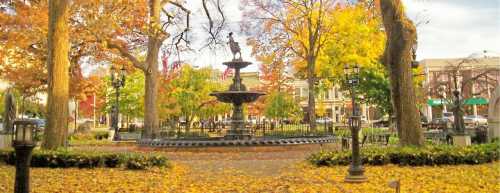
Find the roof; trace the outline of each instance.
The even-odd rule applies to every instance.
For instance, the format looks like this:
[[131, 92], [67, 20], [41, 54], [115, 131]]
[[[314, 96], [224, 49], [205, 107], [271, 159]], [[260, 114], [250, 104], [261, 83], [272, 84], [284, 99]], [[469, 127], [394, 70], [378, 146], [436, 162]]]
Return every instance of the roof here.
[[[465, 58], [448, 58], [446, 59], [425, 59], [420, 61], [420, 63], [424, 68], [428, 68], [432, 71], [433, 69], [440, 70], [447, 67], [451, 65], [456, 65], [462, 60], [467, 59]], [[493, 57], [473, 58], [469, 57], [467, 58], [475, 60], [467, 63], [464, 63], [463, 67], [491, 68], [493, 68], [500, 69], [500, 57]]]

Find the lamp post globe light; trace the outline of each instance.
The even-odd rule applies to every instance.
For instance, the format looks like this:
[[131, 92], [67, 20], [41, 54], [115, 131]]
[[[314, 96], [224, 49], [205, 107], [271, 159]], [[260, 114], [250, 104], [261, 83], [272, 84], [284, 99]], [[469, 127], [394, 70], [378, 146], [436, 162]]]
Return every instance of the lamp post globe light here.
[[35, 140], [38, 133], [38, 126], [36, 121], [26, 120], [19, 120], [14, 122], [14, 131], [12, 141], [12, 146], [14, 147], [16, 156], [15, 157], [16, 167], [15, 184], [14, 193], [29, 193], [30, 189], [29, 186], [30, 182], [29, 175], [30, 171], [29, 170], [32, 152], [36, 144]]
[[348, 170], [348, 174], [345, 178], [345, 182], [356, 183], [361, 183], [367, 181], [367, 179], [364, 175], [364, 170], [362, 166], [360, 154], [359, 141], [359, 131], [361, 127], [361, 117], [355, 99], [355, 88], [359, 83], [359, 73], [360, 69], [357, 64], [353, 65], [352, 67], [346, 64], [344, 67], [344, 71], [346, 78], [346, 83], [350, 90], [352, 110], [352, 114], [349, 120], [349, 124], [351, 132], [352, 142], [352, 150], [351, 163]]
[[120, 88], [124, 87], [125, 85], [126, 77], [126, 71], [124, 67], [123, 67], [118, 71], [113, 65], [110, 70], [111, 74], [111, 82], [112, 86], [115, 90], [115, 102], [112, 106], [111, 111], [111, 129], [115, 131], [114, 132], [113, 140], [116, 141], [120, 139], [119, 132], [118, 122], [119, 118], [119, 104]]

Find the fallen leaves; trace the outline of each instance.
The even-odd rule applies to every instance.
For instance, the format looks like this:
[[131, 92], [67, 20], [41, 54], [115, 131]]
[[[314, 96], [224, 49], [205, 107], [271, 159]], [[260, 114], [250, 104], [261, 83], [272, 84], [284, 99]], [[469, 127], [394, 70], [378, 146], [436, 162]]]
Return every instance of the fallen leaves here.
[[[305, 193], [356, 192], [368, 193], [395, 192], [388, 185], [389, 181], [395, 179], [401, 180], [401, 191], [411, 193], [428, 192], [451, 193], [461, 192], [488, 193], [500, 191], [500, 163], [494, 163], [470, 166], [466, 165], [433, 167], [429, 166], [421, 167], [402, 167], [393, 165], [379, 166], [368, 166], [365, 173], [369, 180], [366, 184], [351, 184], [343, 182], [347, 170], [347, 166], [331, 167], [313, 167], [305, 164], [284, 170], [280, 175], [266, 176], [250, 175], [235, 169], [224, 170], [220, 172], [208, 171], [204, 172], [192, 171], [187, 167], [181, 164], [177, 164], [171, 169], [161, 169], [157, 168], [144, 171], [136, 171], [107, 168], [83, 169], [70, 168], [66, 169], [32, 168], [31, 181], [32, 192], [38, 193], [79, 192], [117, 192], [158, 193], [162, 192], [169, 193], [195, 192], [212, 193], [254, 192], [262, 193], [301, 192]], [[4, 165], [0, 165], [0, 183], [0, 192], [13, 192], [14, 176], [14, 167]]]

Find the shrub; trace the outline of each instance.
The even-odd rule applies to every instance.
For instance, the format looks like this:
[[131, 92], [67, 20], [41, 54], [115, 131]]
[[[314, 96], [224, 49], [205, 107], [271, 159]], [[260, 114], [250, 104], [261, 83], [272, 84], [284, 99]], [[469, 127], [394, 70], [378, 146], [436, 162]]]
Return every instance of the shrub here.
[[[135, 153], [112, 153], [80, 152], [65, 150], [49, 151], [37, 150], [32, 153], [31, 166], [34, 167], [40, 167], [63, 168], [74, 167], [83, 168], [106, 167], [114, 168], [117, 167], [124, 167], [128, 169], [145, 169], [151, 167], [164, 167], [168, 166], [168, 161], [165, 156], [151, 154], [147, 155]], [[15, 165], [15, 152], [11, 150], [0, 151], [0, 161], [11, 165]]]
[[[385, 147], [367, 148], [362, 150], [362, 163], [370, 165], [380, 165], [391, 164], [417, 166], [428, 165], [446, 165], [469, 164], [480, 164], [498, 161], [500, 157], [500, 142], [486, 144], [476, 145], [465, 147], [458, 147], [446, 145], [429, 146], [421, 147]], [[320, 166], [349, 165], [351, 157], [351, 151], [332, 151], [330, 152], [321, 152], [313, 154], [308, 158], [309, 162], [315, 165]]]

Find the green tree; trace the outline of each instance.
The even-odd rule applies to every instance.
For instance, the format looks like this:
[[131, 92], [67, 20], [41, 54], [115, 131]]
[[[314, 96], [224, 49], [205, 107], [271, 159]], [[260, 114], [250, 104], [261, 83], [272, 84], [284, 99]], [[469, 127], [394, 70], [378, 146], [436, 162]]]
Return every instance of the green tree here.
[[283, 92], [278, 92], [276, 91], [271, 93], [266, 97], [265, 106], [265, 110], [264, 112], [266, 117], [277, 119], [291, 119], [298, 122], [302, 117], [302, 111], [300, 107], [293, 99], [293, 97], [288, 94]]
[[184, 65], [178, 77], [174, 78], [169, 84], [162, 84], [167, 92], [161, 92], [161, 95], [167, 95], [159, 98], [168, 98], [170, 103], [159, 106], [162, 108], [178, 109], [175, 111], [171, 111], [171, 116], [177, 116], [185, 118], [188, 126], [189, 127], [195, 118], [207, 118], [230, 111], [230, 105], [218, 102], [215, 97], [209, 96], [209, 94], [215, 91], [223, 89], [223, 85], [212, 77], [214, 70], [210, 68], [195, 69], [188, 65]]
[[[144, 75], [141, 71], [133, 69], [135, 70], [127, 76], [126, 81], [124, 87], [120, 89], [119, 104], [119, 111], [121, 115], [130, 118], [142, 118], [144, 115], [144, 92], [142, 92], [144, 89]], [[106, 77], [105, 92], [108, 99], [106, 103], [104, 111], [110, 113], [112, 108], [112, 107], [116, 100], [115, 95], [116, 91], [111, 85], [111, 81], [109, 77]]]
[[360, 80], [359, 85], [357, 89], [359, 96], [363, 96], [363, 98], [359, 100], [368, 104], [376, 106], [378, 110], [385, 114], [391, 114], [392, 112], [391, 100], [390, 91], [390, 84], [388, 76], [385, 71], [380, 69], [376, 70], [372, 69], [363, 69], [360, 73]]

